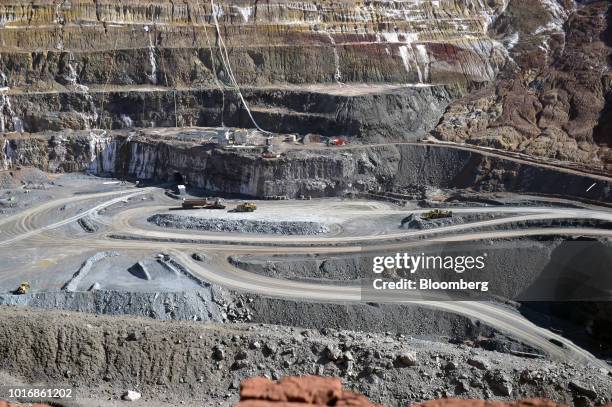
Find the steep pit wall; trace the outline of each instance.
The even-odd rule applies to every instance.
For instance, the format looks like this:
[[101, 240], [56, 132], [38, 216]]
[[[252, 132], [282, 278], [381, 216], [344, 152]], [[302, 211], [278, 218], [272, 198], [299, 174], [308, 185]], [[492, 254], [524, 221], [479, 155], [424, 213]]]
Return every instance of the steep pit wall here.
[[500, 0], [484, 3], [478, 0], [392, 3], [376, 0], [366, 6], [359, 2], [300, 2], [276, 1], [258, 4], [242, 1], [207, 1], [133, 0], [121, 2], [121, 8], [112, 0], [89, 1], [81, 0], [59, 3], [23, 0], [7, 0], [0, 5], [4, 28], [0, 33], [3, 50], [0, 69], [7, 76], [8, 86], [17, 88], [33, 86], [37, 90], [60, 89], [75, 82], [88, 86], [97, 84], [115, 86], [141, 84], [195, 87], [220, 81], [230, 84], [227, 61], [238, 84], [369, 82], [430, 83], [453, 83], [469, 81], [490, 81], [507, 58], [504, 46], [488, 34], [489, 24], [505, 10], [505, 2]]
[[326, 148], [290, 150], [280, 159], [266, 160], [257, 152], [218, 149], [161, 135], [76, 134], [29, 137], [17, 137], [5, 140], [0, 166], [6, 168], [12, 165], [30, 165], [49, 171], [88, 171], [98, 174], [113, 174], [117, 176], [152, 180], [173, 181], [177, 172], [185, 176], [190, 185], [223, 193], [237, 193], [259, 197], [270, 195], [285, 195], [292, 197], [307, 195], [317, 197], [342, 195], [347, 192], [372, 191], [401, 191], [420, 186], [470, 189], [490, 192], [503, 191], [542, 194], [605, 202], [611, 199], [611, 182], [586, 175], [503, 158], [478, 152], [438, 145], [406, 144], [394, 144], [374, 146], [359, 146], [343, 149]]
[[[494, 192], [501, 191], [529, 193], [605, 202], [609, 203], [612, 196], [612, 185], [610, 181], [603, 180], [579, 173], [517, 161], [479, 152], [441, 146], [409, 145], [398, 145], [401, 159], [393, 187], [398, 190], [412, 185], [430, 185], [446, 188], [469, 188], [479, 191]], [[596, 185], [587, 191], [594, 184]]]
[[[327, 136], [342, 135], [376, 141], [390, 140], [401, 141], [413, 141], [433, 130], [450, 100], [466, 91], [462, 86], [444, 86], [410, 87], [395, 85], [362, 86], [349, 90], [337, 85], [327, 85], [310, 88], [245, 88], [243, 94], [255, 119], [262, 128], [275, 132], [318, 133]], [[134, 86], [121, 89], [91, 89], [87, 92], [48, 92], [11, 95], [11, 108], [25, 130], [32, 133], [70, 129], [76, 130], [93, 128], [114, 129], [145, 127], [220, 126], [253, 127], [253, 123], [235, 92], [209, 88], [172, 90], [168, 88]]]
[[[503, 43], [489, 33], [490, 23], [505, 11], [505, 1], [482, 1], [372, 2], [288, 2], [283, 0], [266, 3], [152, 0], [102, 1], [77, 0], [62, 2], [7, 0], [0, 5], [0, 45], [0, 131], [37, 132], [50, 130], [165, 126], [216, 125], [253, 126], [238, 95], [238, 87], [243, 89], [248, 104], [262, 127], [279, 132], [299, 131], [367, 137], [373, 139], [412, 139], [432, 129], [452, 97], [492, 81], [509, 59]], [[413, 86], [390, 94], [377, 90], [351, 99], [359, 88], [389, 86]], [[336, 87], [336, 93], [313, 91], [313, 87]]]

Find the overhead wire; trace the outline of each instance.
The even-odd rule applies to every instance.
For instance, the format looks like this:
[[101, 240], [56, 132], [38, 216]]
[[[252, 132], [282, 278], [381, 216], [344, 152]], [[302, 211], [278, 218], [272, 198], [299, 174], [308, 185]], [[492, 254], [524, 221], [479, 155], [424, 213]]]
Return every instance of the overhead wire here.
[[[225, 128], [224, 118], [225, 102], [225, 84], [222, 84], [217, 75], [217, 72], [215, 66], [214, 59], [215, 59], [206, 24], [203, 24], [206, 39], [210, 54], [211, 60], [211, 68], [213, 72], [213, 76], [215, 83], [220, 91], [222, 99], [221, 118], [221, 126]], [[199, 0], [197, 2], [198, 7], [202, 10]], [[204, 14], [202, 11], [202, 15]]]
[[216, 28], [218, 41], [221, 54], [222, 62], [232, 84], [234, 85], [236, 92], [240, 99], [249, 117], [256, 128], [263, 133], [271, 134], [272, 133], [261, 128], [256, 121], [242, 93], [234, 75], [225, 43], [222, 36], [218, 21], [214, 0], [210, 0], [212, 17]]

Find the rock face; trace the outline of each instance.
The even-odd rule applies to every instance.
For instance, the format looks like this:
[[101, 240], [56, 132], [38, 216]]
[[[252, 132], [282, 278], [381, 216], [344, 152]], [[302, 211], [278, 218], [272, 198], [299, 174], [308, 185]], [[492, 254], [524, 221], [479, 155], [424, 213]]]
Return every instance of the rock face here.
[[431, 0], [408, 2], [291, 2], [280, 0], [264, 4], [236, 1], [161, 0], [99, 1], [69, 0], [60, 2], [8, 0], [0, 4], [0, 131], [32, 132], [142, 127], [219, 126], [259, 127], [276, 132], [315, 132], [327, 135], [347, 135], [369, 141], [414, 140], [433, 132], [439, 139], [476, 144], [577, 163], [605, 170], [610, 168], [610, 98], [608, 1], [529, 0]]
[[488, 35], [490, 24], [504, 9], [506, 1], [497, 0], [484, 3], [476, 0], [457, 2], [448, 0], [396, 3], [377, 1], [366, 4], [355, 2], [294, 2], [281, 1], [259, 4], [233, 0], [220, 2], [187, 0], [178, 4], [168, 0], [133, 0], [121, 2], [120, 8], [113, 0], [90, 1], [74, 0], [58, 3], [8, 0], [1, 5], [4, 29], [0, 33], [4, 51], [2, 69], [14, 91], [23, 86], [34, 85], [36, 90], [69, 90], [76, 85], [100, 85], [107, 89], [119, 86], [157, 85], [163, 87], [218, 87], [218, 83], [252, 85], [357, 82], [388, 82], [422, 84], [491, 80], [506, 57], [503, 45]]
[[[59, 2], [7, 0], [0, 7], [0, 131], [31, 132], [161, 126], [221, 126], [259, 127], [278, 132], [316, 132], [326, 135], [348, 135], [373, 141], [412, 140], [427, 134], [436, 127], [434, 134], [445, 140], [460, 141], [610, 169], [610, 76], [608, 66], [610, 36], [606, 19], [608, 2], [500, 0], [480, 1], [429, 0], [416, 2], [288, 2], [281, 0], [260, 5], [236, 0], [220, 2], [208, 1], [132, 0], [126, 2], [73, 0]], [[465, 97], [452, 104], [435, 127], [449, 102], [461, 96]]]
[[470, 143], [565, 161], [570, 161], [612, 171], [612, 120], [610, 105], [612, 94], [612, 78], [609, 68], [612, 42], [609, 2], [601, 1], [584, 2], [562, 1], [539, 2], [515, 0], [510, 2], [507, 12], [492, 25], [492, 31], [513, 35], [510, 53], [512, 68], [507, 70], [494, 85], [455, 102], [450, 106], [435, 131], [436, 136], [445, 140]]
[[[318, 133], [329, 136], [346, 135], [373, 141], [392, 140], [413, 140], [426, 134], [435, 126], [449, 101], [462, 92], [459, 88], [446, 86], [408, 87], [397, 85], [382, 85], [360, 86], [352, 90], [332, 84], [313, 87], [294, 86], [278, 88], [249, 88], [241, 91], [257, 124], [265, 130], [276, 132]], [[60, 131], [67, 129], [114, 129], [127, 127], [216, 126], [254, 127], [253, 121], [239, 99], [232, 91], [202, 88], [194, 89], [176, 89], [157, 88], [152, 90], [131, 90], [116, 94], [100, 92], [87, 94], [89, 101], [85, 100], [83, 94], [46, 92], [33, 94], [25, 93], [8, 96], [12, 101], [14, 115], [27, 131], [37, 133], [47, 130]], [[101, 112], [96, 107], [95, 120], [91, 114], [80, 112], [85, 108], [104, 105], [105, 111]], [[6, 120], [8, 128], [10, 122], [8, 114]]]
[[506, 0], [482, 1], [429, 0], [420, 2], [291, 2], [282, 0], [263, 4], [234, 0], [221, 2], [188, 0], [180, 2], [165, 0], [96, 1], [72, 0], [62, 2], [7, 0], [0, 5], [1, 27], [0, 80], [1, 94], [0, 131], [37, 132], [48, 130], [227, 124], [254, 127], [253, 120], [268, 130], [337, 133], [370, 138], [416, 138], [432, 129], [450, 99], [493, 79], [506, 62], [508, 55], [503, 43], [492, 37], [491, 24], [505, 10]]
[[35, 166], [47, 171], [87, 171], [97, 174], [113, 174], [120, 177], [167, 181], [174, 181], [176, 174], [184, 175], [190, 185], [222, 193], [242, 194], [259, 197], [274, 195], [301, 196], [336, 196], [351, 192], [363, 192], [408, 191], [427, 185], [443, 188], [469, 188], [480, 191], [507, 191], [557, 195], [600, 201], [610, 200], [611, 186], [607, 181], [573, 173], [458, 148], [420, 144], [393, 144], [374, 146], [357, 146], [340, 150], [326, 149], [290, 150], [282, 158], [275, 160], [264, 160], [260, 153], [210, 148], [205, 145], [172, 137], [144, 132], [118, 133], [76, 132], [72, 134], [39, 135], [34, 137], [12, 136], [5, 140], [4, 153], [0, 155], [0, 167], [12, 165]]

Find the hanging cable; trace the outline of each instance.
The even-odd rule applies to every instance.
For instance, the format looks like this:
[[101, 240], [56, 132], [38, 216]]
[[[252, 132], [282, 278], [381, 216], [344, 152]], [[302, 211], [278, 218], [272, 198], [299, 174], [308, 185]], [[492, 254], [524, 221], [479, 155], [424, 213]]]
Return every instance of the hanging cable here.
[[[221, 121], [221, 125], [224, 129], [226, 127], [224, 121], [225, 97], [225, 86], [227, 85], [221, 83], [217, 75], [214, 60], [215, 59], [211, 43], [210, 41], [206, 24], [203, 24], [206, 39], [208, 47], [210, 52], [211, 62], [211, 66], [213, 73], [214, 80], [217, 86], [221, 93], [222, 98]], [[198, 0], [198, 7], [202, 8], [201, 7]]]
[[219, 47], [221, 51], [222, 62], [224, 66], [229, 78], [236, 90], [236, 91], [252, 122], [257, 129], [263, 133], [272, 134], [272, 133], [261, 128], [257, 123], [252, 114], [236, 80], [232, 70], [227, 49], [223, 40], [216, 13], [215, 5], [214, 0], [210, 0], [211, 4], [211, 11], [213, 19], [216, 29], [219, 42]]

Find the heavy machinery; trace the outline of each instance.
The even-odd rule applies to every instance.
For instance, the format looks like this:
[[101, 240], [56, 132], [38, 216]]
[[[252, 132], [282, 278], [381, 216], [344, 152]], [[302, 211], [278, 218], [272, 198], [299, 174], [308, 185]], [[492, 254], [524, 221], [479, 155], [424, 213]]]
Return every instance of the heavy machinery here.
[[452, 211], [446, 210], [434, 209], [429, 211], [422, 214], [421, 217], [422, 219], [429, 220], [437, 219], [446, 218], [452, 217]]
[[234, 209], [234, 212], [252, 212], [256, 210], [257, 208], [256, 204], [249, 202], [245, 202], [240, 204]]
[[226, 206], [224, 205], [217, 199], [214, 201], [210, 201], [207, 199], [184, 199], [182, 203], [182, 209], [195, 209], [199, 208], [204, 209], [225, 209]]
[[26, 294], [29, 292], [30, 288], [30, 283], [28, 282], [22, 282], [19, 287], [15, 290], [15, 294], [21, 295]]
[[184, 199], [182, 203], [182, 208], [185, 209], [189, 209], [202, 208], [207, 205], [208, 205], [208, 200], [206, 199]]
[[262, 157], [266, 159], [273, 159], [280, 158], [281, 154], [270, 151], [265, 151], [262, 153]]
[[221, 203], [219, 199], [216, 199], [214, 202], [210, 203], [203, 208], [206, 209], [224, 209], [227, 207]]
[[327, 146], [346, 146], [348, 143], [347, 139], [334, 137], [327, 140]]

